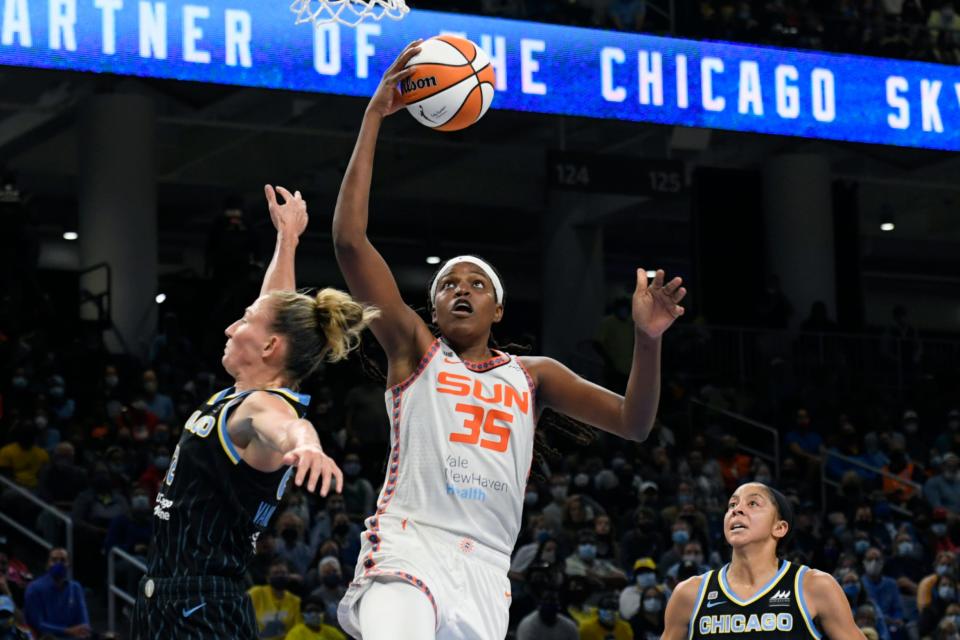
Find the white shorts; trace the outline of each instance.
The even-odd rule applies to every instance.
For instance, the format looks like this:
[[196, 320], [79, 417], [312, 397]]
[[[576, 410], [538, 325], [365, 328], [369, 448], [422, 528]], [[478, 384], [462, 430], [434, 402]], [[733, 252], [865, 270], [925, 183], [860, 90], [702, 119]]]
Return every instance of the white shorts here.
[[[343, 629], [354, 638], [362, 640], [358, 611], [360, 599], [374, 581], [404, 581], [420, 589], [432, 604], [436, 620], [437, 640], [502, 640], [507, 634], [511, 596], [508, 576], [509, 556], [482, 546], [469, 538], [459, 537], [442, 530], [383, 514], [375, 525], [362, 533], [362, 546], [354, 578], [338, 607], [338, 619]], [[384, 620], [385, 625], [395, 625], [398, 621]]]

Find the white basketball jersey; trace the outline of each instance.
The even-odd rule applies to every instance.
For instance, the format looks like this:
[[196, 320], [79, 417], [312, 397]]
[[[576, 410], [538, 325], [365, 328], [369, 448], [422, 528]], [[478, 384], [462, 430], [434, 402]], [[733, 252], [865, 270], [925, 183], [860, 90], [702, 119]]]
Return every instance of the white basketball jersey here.
[[444, 530], [510, 557], [521, 527], [523, 499], [532, 460], [536, 419], [535, 390], [531, 377], [518, 358], [497, 351], [496, 357], [482, 363], [463, 362], [446, 343], [436, 340], [409, 379], [386, 391], [387, 410], [391, 420], [391, 451], [386, 478], [373, 523], [383, 514]]

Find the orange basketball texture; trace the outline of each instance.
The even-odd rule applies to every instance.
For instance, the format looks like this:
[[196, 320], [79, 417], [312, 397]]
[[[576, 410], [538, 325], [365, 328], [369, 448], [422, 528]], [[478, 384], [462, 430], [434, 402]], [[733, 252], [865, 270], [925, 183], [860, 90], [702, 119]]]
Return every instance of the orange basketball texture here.
[[491, 104], [495, 89], [495, 72], [486, 53], [472, 42], [455, 36], [444, 35], [425, 40], [420, 46], [421, 52], [407, 63], [407, 68], [414, 68], [413, 74], [402, 82], [400, 88], [402, 100], [408, 110], [421, 124], [440, 131], [454, 131], [470, 126], [482, 117]]

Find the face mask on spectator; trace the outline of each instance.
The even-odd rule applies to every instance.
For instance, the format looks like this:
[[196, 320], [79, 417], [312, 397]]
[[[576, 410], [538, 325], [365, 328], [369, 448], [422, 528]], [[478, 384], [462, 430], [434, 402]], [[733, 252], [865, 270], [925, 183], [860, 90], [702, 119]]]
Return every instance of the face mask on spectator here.
[[682, 505], [689, 504], [693, 502], [693, 496], [689, 494], [677, 494], [676, 499], [677, 504]]
[[934, 535], [939, 538], [945, 536], [947, 532], [947, 525], [944, 523], [936, 523], [931, 526], [931, 530]]
[[119, 383], [119, 378], [115, 375], [108, 375], [104, 377], [104, 382], [107, 388], [115, 388]]
[[535, 505], [539, 501], [539, 496], [537, 492], [533, 491], [530, 491], [525, 493], [524, 501], [526, 505], [531, 506]]
[[48, 418], [43, 415], [35, 416], [34, 421], [35, 426], [40, 430], [46, 429], [48, 425]]
[[321, 627], [323, 619], [323, 614], [318, 611], [309, 611], [302, 614], [304, 622], [307, 626], [314, 627]]
[[65, 388], [62, 386], [54, 386], [49, 389], [49, 393], [50, 397], [56, 399], [60, 399], [64, 397], [65, 393]]
[[645, 612], [652, 613], [656, 613], [661, 611], [663, 605], [659, 598], [649, 598], [644, 600], [643, 607]]
[[935, 570], [937, 575], [945, 575], [951, 571], [951, 564], [937, 564]]
[[897, 545], [898, 554], [902, 556], [909, 556], [913, 554], [913, 543], [909, 541], [902, 541]]
[[567, 487], [563, 485], [554, 485], [551, 489], [551, 494], [556, 501], [562, 501], [566, 499], [567, 495]]
[[955, 595], [955, 591], [954, 587], [948, 586], [939, 586], [937, 592], [938, 596], [941, 600], [948, 601], [952, 601]]
[[157, 468], [161, 470], [165, 470], [169, 467], [170, 461], [170, 457], [166, 455], [161, 455], [154, 458], [154, 464]]
[[358, 476], [361, 470], [361, 464], [358, 462], [349, 462], [344, 464], [343, 469], [345, 475], [349, 477], [354, 477]]
[[281, 592], [285, 590], [288, 582], [287, 576], [273, 576], [269, 578], [269, 583], [272, 588], [277, 591], [281, 591]]
[[684, 544], [689, 541], [689, 535], [687, 531], [680, 529], [682, 530], [677, 530], [672, 533], [672, 541], [676, 544], [680, 545]]
[[869, 560], [864, 562], [864, 566], [867, 573], [872, 576], [876, 576], [880, 574], [883, 565], [882, 561], [878, 560]]
[[857, 555], [861, 555], [869, 549], [870, 545], [869, 541], [861, 539], [862, 540], [857, 540], [854, 544], [854, 549]]
[[556, 551], [545, 551], [541, 553], [541, 561], [552, 564], [556, 561]]
[[148, 496], [142, 495], [136, 495], [131, 498], [131, 506], [133, 510], [138, 511], [143, 511], [148, 510], [150, 505]]
[[859, 583], [848, 583], [843, 585], [843, 590], [844, 592], [850, 600], [854, 600], [858, 595], [860, 591], [860, 587]]
[[597, 551], [595, 544], [586, 543], [584, 544], [580, 544], [578, 548], [578, 553], [581, 559], [588, 561], [595, 559]]
[[66, 577], [66, 567], [64, 563], [60, 562], [56, 562], [50, 566], [49, 572], [50, 576], [55, 580], [60, 580]]
[[682, 558], [684, 562], [690, 562], [694, 563], [699, 566], [703, 563], [703, 554], [684, 554]]
[[574, 478], [574, 485], [579, 488], [584, 488], [588, 486], [590, 480], [589, 476], [585, 473], [578, 473]]
[[534, 540], [538, 543], [542, 543], [546, 541], [546, 540], [550, 538], [550, 532], [545, 529], [541, 529], [536, 531], [534, 536]]
[[637, 574], [636, 579], [637, 586], [642, 589], [646, 589], [655, 585], [656, 583], [656, 577], [655, 573], [649, 571], [645, 571]]
[[611, 468], [616, 471], [620, 469], [624, 466], [626, 462], [624, 458], [620, 457], [616, 457], [611, 460]]
[[22, 376], [14, 376], [11, 381], [14, 388], [19, 389], [23, 389], [27, 387], [28, 383], [26, 377]]

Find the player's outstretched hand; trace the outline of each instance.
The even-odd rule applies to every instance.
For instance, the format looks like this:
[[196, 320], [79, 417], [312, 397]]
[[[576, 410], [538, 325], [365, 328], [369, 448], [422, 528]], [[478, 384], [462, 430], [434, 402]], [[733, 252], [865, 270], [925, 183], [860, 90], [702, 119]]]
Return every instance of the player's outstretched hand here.
[[[271, 220], [278, 233], [293, 239], [297, 238], [304, 232], [309, 220], [306, 202], [298, 191], [292, 194], [282, 186], [277, 186], [275, 191], [271, 185], [264, 185], [264, 191], [268, 204]], [[284, 203], [280, 204], [277, 199], [277, 191], [283, 197]]]
[[377, 89], [370, 101], [367, 110], [378, 114], [383, 117], [391, 115], [404, 106], [401, 100], [401, 96], [398, 85], [413, 73], [413, 69], [406, 69], [405, 65], [421, 51], [419, 45], [423, 42], [421, 38], [409, 44], [385, 72]]
[[657, 270], [652, 283], [648, 284], [646, 270], [637, 269], [637, 284], [632, 303], [632, 312], [635, 326], [652, 338], [660, 337], [684, 311], [684, 307], [679, 304], [687, 293], [679, 276], [664, 284], [665, 274], [663, 270]]
[[324, 497], [328, 494], [333, 481], [337, 493], [342, 492], [343, 482], [343, 476], [342, 472], [333, 460], [325, 454], [320, 446], [313, 444], [298, 446], [290, 451], [283, 457], [283, 463], [297, 467], [295, 479], [296, 486], [303, 486], [304, 481], [307, 480], [307, 488], [311, 493], [315, 491], [319, 480], [321, 482], [320, 495]]

